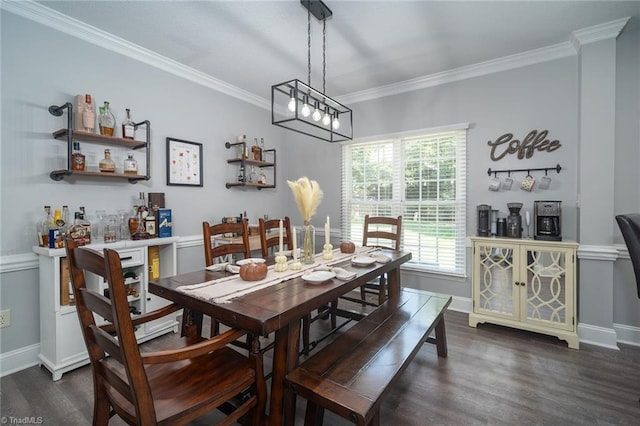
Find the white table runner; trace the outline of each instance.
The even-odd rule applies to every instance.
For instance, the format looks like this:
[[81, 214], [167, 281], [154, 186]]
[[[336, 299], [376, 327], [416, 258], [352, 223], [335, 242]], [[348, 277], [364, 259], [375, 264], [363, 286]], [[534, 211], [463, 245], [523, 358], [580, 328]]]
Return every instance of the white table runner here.
[[177, 290], [203, 300], [215, 303], [230, 303], [232, 299], [242, 296], [247, 294], [279, 283], [294, 278], [301, 276], [307, 271], [325, 266], [332, 266], [342, 262], [352, 257], [378, 250], [370, 247], [358, 247], [355, 253], [347, 254], [342, 253], [338, 250], [334, 250], [334, 255], [332, 260], [324, 260], [321, 254], [315, 254], [315, 263], [307, 265], [303, 264], [301, 270], [278, 272], [274, 271], [273, 265], [268, 268], [267, 276], [263, 280], [255, 281], [244, 281], [237, 275], [231, 275], [206, 282], [192, 285], [180, 286]]

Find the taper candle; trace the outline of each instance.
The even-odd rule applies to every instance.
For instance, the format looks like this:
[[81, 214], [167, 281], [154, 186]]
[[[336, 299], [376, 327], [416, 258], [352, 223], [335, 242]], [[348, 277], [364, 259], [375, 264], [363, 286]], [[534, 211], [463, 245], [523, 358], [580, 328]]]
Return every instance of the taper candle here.
[[282, 254], [283, 252], [283, 222], [281, 219], [279, 222], [279, 253]]
[[292, 228], [292, 252], [293, 260], [297, 260], [298, 259], [297, 248], [297, 238], [296, 229], [294, 225]]

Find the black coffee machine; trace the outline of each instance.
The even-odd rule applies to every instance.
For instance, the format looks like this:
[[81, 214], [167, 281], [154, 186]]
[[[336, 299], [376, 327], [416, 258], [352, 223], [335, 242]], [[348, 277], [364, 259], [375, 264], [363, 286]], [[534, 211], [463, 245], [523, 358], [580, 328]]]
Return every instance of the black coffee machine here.
[[510, 238], [522, 238], [522, 218], [519, 211], [523, 208], [523, 203], [507, 203], [507, 206], [510, 212], [509, 216], [507, 216], [507, 231], [506, 236]]
[[482, 204], [477, 206], [478, 217], [477, 230], [477, 236], [490, 236], [490, 225], [491, 205]]
[[562, 241], [561, 230], [561, 201], [534, 201], [534, 239], [539, 240], [558, 241]]

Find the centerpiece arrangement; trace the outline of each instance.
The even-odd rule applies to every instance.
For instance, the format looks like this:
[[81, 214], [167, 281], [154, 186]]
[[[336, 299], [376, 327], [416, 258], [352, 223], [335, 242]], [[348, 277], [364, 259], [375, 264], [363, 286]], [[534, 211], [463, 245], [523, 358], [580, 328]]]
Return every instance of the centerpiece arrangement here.
[[302, 217], [304, 226], [303, 231], [302, 258], [302, 262], [306, 264], [310, 264], [314, 263], [314, 254], [315, 250], [314, 243], [315, 231], [311, 223], [311, 217], [315, 214], [320, 203], [323, 197], [323, 193], [316, 181], [310, 180], [306, 177], [302, 177], [295, 181], [286, 181], [293, 193], [297, 206]]

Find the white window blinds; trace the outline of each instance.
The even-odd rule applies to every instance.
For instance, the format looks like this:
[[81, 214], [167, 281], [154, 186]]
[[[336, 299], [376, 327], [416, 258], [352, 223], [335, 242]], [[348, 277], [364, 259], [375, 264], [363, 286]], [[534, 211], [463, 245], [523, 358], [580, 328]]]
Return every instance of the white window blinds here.
[[382, 138], [378, 140], [345, 144], [343, 150], [342, 235], [361, 245], [364, 216], [403, 216], [402, 248], [412, 252], [410, 266], [435, 272], [459, 275], [465, 275], [466, 233], [466, 123], [442, 129], [428, 130]]

